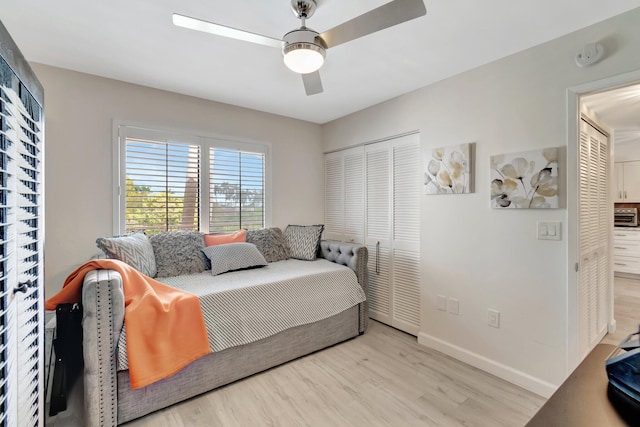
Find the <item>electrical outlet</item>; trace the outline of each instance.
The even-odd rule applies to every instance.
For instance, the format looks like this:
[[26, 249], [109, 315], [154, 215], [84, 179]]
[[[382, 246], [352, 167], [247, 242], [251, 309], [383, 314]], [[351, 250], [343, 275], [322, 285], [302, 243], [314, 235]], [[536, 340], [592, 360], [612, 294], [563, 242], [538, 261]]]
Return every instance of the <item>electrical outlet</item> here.
[[452, 314], [458, 315], [459, 313], [459, 300], [455, 298], [448, 298], [447, 301], [447, 311]]
[[437, 309], [441, 311], [446, 311], [447, 309], [447, 297], [443, 295], [437, 295]]
[[496, 310], [490, 309], [488, 309], [488, 325], [496, 328], [500, 328], [500, 312]]

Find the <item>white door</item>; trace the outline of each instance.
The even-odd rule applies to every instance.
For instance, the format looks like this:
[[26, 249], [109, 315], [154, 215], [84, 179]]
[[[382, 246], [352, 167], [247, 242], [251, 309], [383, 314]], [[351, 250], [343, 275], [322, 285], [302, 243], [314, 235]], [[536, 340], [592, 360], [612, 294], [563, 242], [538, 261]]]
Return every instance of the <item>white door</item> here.
[[609, 280], [610, 276], [609, 257], [609, 233], [612, 221], [609, 214], [608, 192], [609, 156], [608, 137], [584, 120], [580, 122], [579, 170], [579, 247], [578, 298], [579, 328], [578, 347], [580, 359], [586, 355], [600, 340], [606, 332], [609, 306]]
[[614, 171], [615, 189], [614, 202], [624, 202], [624, 162], [616, 162], [614, 165]]
[[640, 161], [631, 161], [627, 162], [624, 162], [623, 176], [624, 188], [623, 196], [624, 202], [632, 202], [636, 203], [640, 202]]
[[357, 243], [364, 243], [364, 150], [362, 146], [354, 149], [347, 150], [344, 155], [344, 236], [342, 240]]
[[343, 156], [342, 152], [333, 152], [325, 155], [325, 209], [324, 232], [324, 238], [330, 240], [341, 240], [344, 233], [344, 177]]
[[391, 226], [391, 168], [390, 161], [391, 155], [389, 142], [382, 142], [365, 147], [366, 180], [365, 215], [365, 244], [368, 248], [369, 256], [368, 268], [369, 272], [369, 299], [370, 317], [388, 324], [392, 324], [391, 311], [390, 256], [391, 238], [390, 234]]
[[418, 133], [375, 144], [365, 146], [366, 182], [365, 243], [369, 249], [370, 310], [373, 318], [415, 335], [419, 331], [420, 305], [420, 275], [419, 270], [420, 248], [420, 194], [421, 189], [420, 142]]
[[359, 243], [364, 243], [364, 147], [354, 148], [326, 154], [325, 159], [325, 220], [324, 239], [337, 240]]

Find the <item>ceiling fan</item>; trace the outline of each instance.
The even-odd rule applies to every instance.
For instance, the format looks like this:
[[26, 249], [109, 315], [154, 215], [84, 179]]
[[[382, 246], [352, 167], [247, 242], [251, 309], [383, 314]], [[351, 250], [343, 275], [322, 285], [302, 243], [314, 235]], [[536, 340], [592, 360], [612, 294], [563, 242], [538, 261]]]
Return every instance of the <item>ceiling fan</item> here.
[[426, 14], [426, 9], [423, 0], [395, 0], [352, 19], [322, 33], [316, 31], [306, 27], [306, 19], [310, 18], [316, 10], [317, 0], [291, 0], [291, 7], [295, 16], [301, 20], [301, 27], [286, 33], [281, 40], [175, 13], [173, 15], [173, 23], [178, 26], [222, 36], [278, 48], [282, 49], [285, 65], [294, 72], [301, 74], [306, 94], [311, 95], [322, 93], [323, 89], [319, 71], [324, 62], [327, 49], [344, 43], [422, 16]]

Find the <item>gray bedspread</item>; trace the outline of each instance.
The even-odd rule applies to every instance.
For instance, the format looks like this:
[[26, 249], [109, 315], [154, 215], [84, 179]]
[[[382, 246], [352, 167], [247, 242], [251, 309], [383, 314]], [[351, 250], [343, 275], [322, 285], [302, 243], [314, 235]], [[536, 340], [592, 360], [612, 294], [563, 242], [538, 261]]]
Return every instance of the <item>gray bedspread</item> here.
[[[195, 294], [199, 297], [212, 353], [263, 339], [290, 328], [326, 319], [367, 299], [352, 269], [321, 258], [315, 261], [304, 261], [291, 259], [272, 263], [262, 268], [232, 272], [213, 277], [209, 271], [198, 274], [157, 279], [167, 284]], [[126, 332], [124, 327], [118, 345], [118, 370], [127, 370]]]

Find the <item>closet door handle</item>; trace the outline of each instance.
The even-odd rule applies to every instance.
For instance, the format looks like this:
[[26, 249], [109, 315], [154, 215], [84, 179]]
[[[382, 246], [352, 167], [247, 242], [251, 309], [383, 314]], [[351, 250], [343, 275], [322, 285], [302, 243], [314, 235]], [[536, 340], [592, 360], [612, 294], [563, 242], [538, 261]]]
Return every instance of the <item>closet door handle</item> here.
[[15, 294], [19, 292], [22, 293], [26, 293], [28, 290], [28, 288], [33, 286], [33, 282], [30, 280], [26, 281], [28, 282], [22, 282], [17, 285], [13, 290], [14, 295]]
[[380, 242], [379, 240], [376, 244], [376, 270], [375, 268], [376, 274], [380, 274]]

